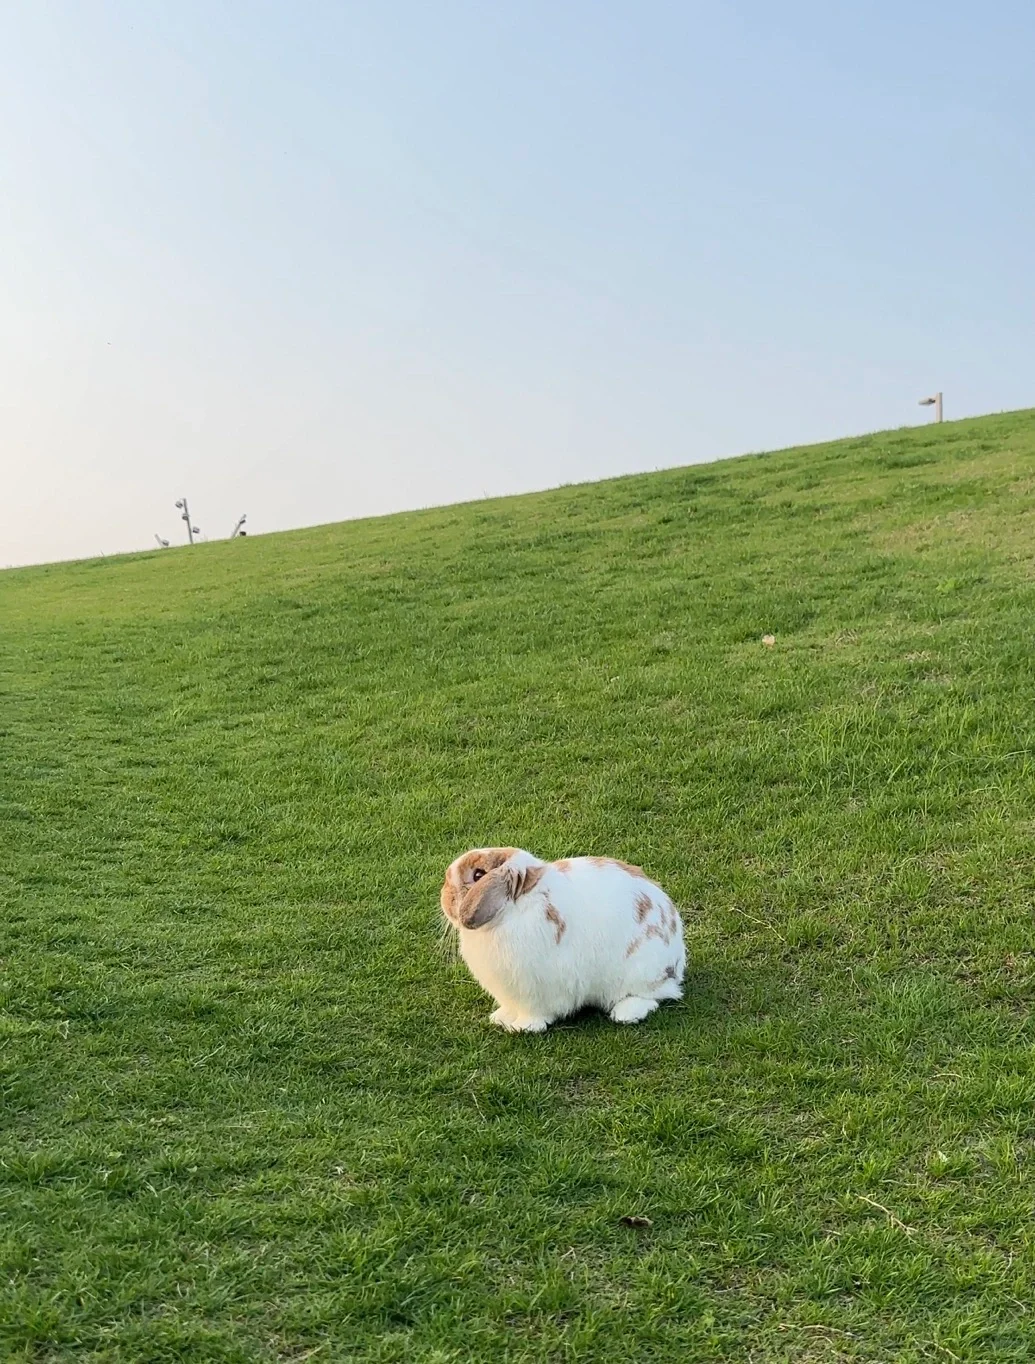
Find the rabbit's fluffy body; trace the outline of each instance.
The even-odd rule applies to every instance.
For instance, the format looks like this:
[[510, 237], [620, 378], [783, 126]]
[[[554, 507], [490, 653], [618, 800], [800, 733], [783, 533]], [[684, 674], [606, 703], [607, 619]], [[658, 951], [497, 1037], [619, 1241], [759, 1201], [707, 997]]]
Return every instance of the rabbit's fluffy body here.
[[490, 1021], [511, 1031], [542, 1031], [552, 1022], [587, 1006], [601, 1007], [617, 1022], [636, 1023], [653, 1011], [661, 1000], [681, 998], [685, 963], [682, 923], [668, 895], [637, 868], [610, 858], [582, 857], [547, 863], [518, 848], [476, 849], [455, 860], [447, 872], [441, 895], [442, 912], [458, 931], [461, 955], [476, 980], [499, 1004]]

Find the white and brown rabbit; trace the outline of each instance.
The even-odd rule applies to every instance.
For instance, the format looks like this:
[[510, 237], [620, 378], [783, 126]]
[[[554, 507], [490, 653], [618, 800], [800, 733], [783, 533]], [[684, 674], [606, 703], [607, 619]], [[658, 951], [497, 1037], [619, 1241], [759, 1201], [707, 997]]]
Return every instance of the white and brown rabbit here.
[[498, 1002], [490, 1020], [510, 1031], [542, 1031], [554, 1021], [589, 1005], [602, 1008], [618, 1023], [640, 1022], [663, 1000], [681, 998], [686, 958], [681, 919], [668, 896], [638, 868], [607, 857], [582, 857], [547, 863], [518, 848], [490, 848], [468, 851], [449, 865], [441, 893], [442, 912], [458, 932], [461, 953], [474, 978]]

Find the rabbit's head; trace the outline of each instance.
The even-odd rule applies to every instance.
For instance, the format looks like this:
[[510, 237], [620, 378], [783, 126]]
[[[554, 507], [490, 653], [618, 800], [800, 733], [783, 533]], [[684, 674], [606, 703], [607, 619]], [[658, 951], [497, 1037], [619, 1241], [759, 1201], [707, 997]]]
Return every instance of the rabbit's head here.
[[546, 865], [519, 849], [504, 847], [471, 850], [458, 857], [447, 870], [440, 896], [441, 908], [447, 919], [457, 928], [476, 929], [494, 920], [508, 905], [529, 892], [545, 870]]

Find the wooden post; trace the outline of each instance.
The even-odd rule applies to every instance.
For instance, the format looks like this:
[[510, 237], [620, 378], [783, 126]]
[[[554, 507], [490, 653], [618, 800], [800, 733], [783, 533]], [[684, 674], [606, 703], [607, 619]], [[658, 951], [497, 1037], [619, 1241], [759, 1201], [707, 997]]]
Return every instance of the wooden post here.
[[939, 423], [943, 420], [942, 411], [942, 393], [938, 392], [936, 395], [919, 400], [919, 405], [924, 406], [935, 406], [935, 411], [934, 420]]

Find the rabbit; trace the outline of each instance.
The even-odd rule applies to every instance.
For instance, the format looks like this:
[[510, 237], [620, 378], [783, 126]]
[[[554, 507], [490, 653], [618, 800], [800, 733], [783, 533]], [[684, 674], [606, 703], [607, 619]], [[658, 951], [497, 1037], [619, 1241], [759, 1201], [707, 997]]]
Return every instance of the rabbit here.
[[498, 1003], [489, 1020], [510, 1032], [542, 1032], [551, 1023], [591, 1004], [604, 1010], [617, 1023], [638, 1023], [657, 1008], [659, 1001], [682, 998], [685, 957], [682, 921], [668, 896], [638, 868], [611, 858], [581, 857], [546, 863], [524, 850], [506, 847], [469, 850], [447, 868], [440, 899], [445, 918], [458, 930], [460, 953], [475, 979]]

